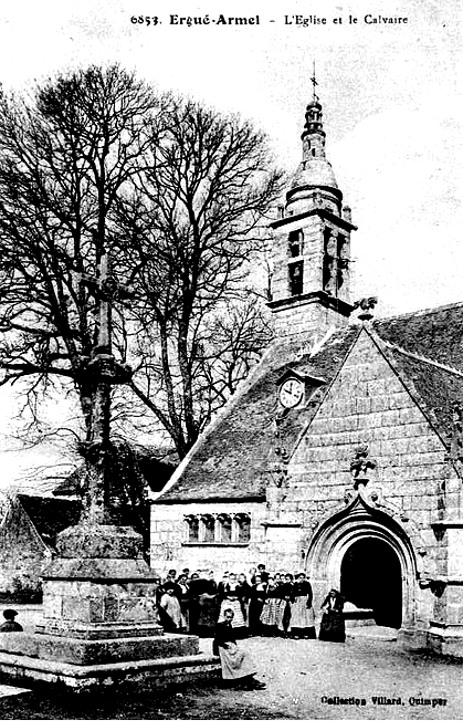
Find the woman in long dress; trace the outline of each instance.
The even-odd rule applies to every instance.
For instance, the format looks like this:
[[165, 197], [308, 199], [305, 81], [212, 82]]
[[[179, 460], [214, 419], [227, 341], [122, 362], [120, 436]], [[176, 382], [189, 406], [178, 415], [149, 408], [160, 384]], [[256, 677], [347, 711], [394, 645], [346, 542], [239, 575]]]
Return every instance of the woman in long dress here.
[[190, 632], [202, 637], [213, 637], [219, 611], [215, 583], [208, 577], [207, 579], [202, 571], [201, 576], [197, 573], [193, 574], [190, 583], [189, 589], [190, 593]]
[[223, 680], [230, 685], [241, 688], [252, 689], [264, 689], [265, 685], [254, 678], [257, 672], [253, 662], [248, 652], [237, 645], [236, 638], [236, 633], [233, 627], [233, 620], [234, 614], [232, 608], [226, 608], [223, 614], [224, 620], [218, 623], [216, 628], [216, 632], [213, 644], [213, 653], [220, 657]]
[[316, 639], [315, 622], [315, 618], [313, 606], [313, 594], [311, 584], [307, 579], [305, 573], [301, 572], [297, 576], [293, 587], [293, 591], [291, 611], [291, 634], [293, 638]]
[[219, 614], [219, 609], [217, 591], [217, 586], [210, 576], [204, 578], [205, 583], [201, 593], [198, 599], [198, 611], [196, 633], [201, 637], [213, 637]]
[[164, 614], [164, 625], [167, 631], [182, 631], [186, 630], [186, 620], [182, 614], [180, 604], [172, 586], [168, 586], [165, 592], [160, 599], [160, 608]]
[[282, 621], [285, 605], [285, 601], [283, 600], [279, 591], [279, 584], [276, 584], [274, 579], [271, 575], [268, 580], [266, 595], [260, 619], [262, 631], [263, 635], [270, 636], [278, 636], [278, 626]]
[[251, 587], [250, 594], [250, 600], [248, 610], [248, 619], [249, 633], [252, 635], [261, 635], [262, 633], [261, 615], [266, 597], [267, 583], [263, 582], [262, 577], [257, 573], [254, 578], [254, 582]]
[[243, 612], [243, 604], [241, 591], [241, 587], [237, 580], [236, 574], [230, 573], [227, 581], [222, 584], [221, 591], [221, 603], [220, 608], [219, 623], [225, 621], [225, 611], [229, 609], [233, 610], [232, 625], [236, 634], [242, 637], [246, 634], [247, 627]]
[[252, 587], [247, 580], [245, 573], [240, 573], [238, 577], [238, 582], [237, 589], [238, 595], [240, 599], [243, 616], [247, 626], [249, 626], [249, 605], [251, 594]]
[[182, 574], [177, 578], [177, 584], [180, 590], [180, 595], [179, 593], [178, 598], [180, 605], [181, 613], [185, 619], [188, 630], [189, 628], [189, 616], [190, 594], [189, 588], [186, 575]]
[[346, 637], [345, 628], [345, 622], [343, 613], [344, 599], [342, 595], [335, 589], [331, 589], [324, 601], [321, 607], [324, 612], [322, 618], [319, 634], [319, 639], [324, 641], [345, 642]]
[[290, 573], [286, 573], [284, 577], [284, 582], [279, 587], [279, 594], [283, 601], [283, 612], [278, 624], [278, 630], [285, 639], [291, 632], [291, 623], [293, 592], [294, 583], [293, 580], [293, 575]]

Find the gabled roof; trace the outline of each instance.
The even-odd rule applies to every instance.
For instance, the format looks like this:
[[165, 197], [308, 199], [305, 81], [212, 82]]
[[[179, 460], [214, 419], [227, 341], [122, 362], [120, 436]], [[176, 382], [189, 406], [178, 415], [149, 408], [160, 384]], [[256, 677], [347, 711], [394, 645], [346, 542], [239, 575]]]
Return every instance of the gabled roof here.
[[[274, 419], [277, 411], [276, 384], [288, 369], [322, 378], [327, 381], [304, 408], [293, 410], [282, 427], [285, 436], [278, 439], [279, 445], [291, 450], [300, 433], [310, 422], [322, 401], [326, 390], [334, 379], [361, 331], [361, 326], [353, 325], [334, 333], [324, 341], [316, 351], [308, 352], [304, 347], [273, 345], [248, 380], [206, 430], [181, 465], [164, 493], [159, 496], [159, 503], [167, 503], [216, 500], [245, 500], [265, 498], [266, 473], [271, 460], [269, 451], [274, 443]], [[370, 331], [387, 359], [442, 440], [446, 442], [452, 430], [451, 403], [463, 398], [463, 303], [375, 321], [370, 325]]]
[[452, 404], [456, 401], [463, 398], [463, 372], [439, 365], [431, 360], [414, 356], [397, 347], [385, 345], [383, 349], [387, 358], [428, 420], [440, 436], [444, 443], [447, 443], [452, 433]]
[[305, 382], [307, 382], [315, 386], [326, 384], [326, 379], [315, 376], [310, 374], [304, 366], [300, 366], [296, 369], [295, 367], [291, 366], [285, 370], [282, 376], [276, 380], [277, 385], [281, 385], [289, 378], [295, 378]]
[[48, 547], [54, 548], [57, 535], [68, 527], [77, 524], [79, 519], [82, 506], [79, 501], [49, 497], [39, 496], [32, 496], [24, 494], [17, 494], [16, 498], [26, 512], [41, 538]]
[[374, 321], [372, 327], [382, 339], [407, 351], [463, 371], [463, 303], [459, 303]]
[[[275, 346], [266, 356], [257, 369], [254, 381], [235, 394], [221, 415], [198, 441], [183, 466], [178, 479], [159, 499], [163, 502], [216, 499], [231, 500], [265, 498], [265, 471], [268, 465], [269, 449], [272, 445], [274, 431], [273, 424], [277, 403], [275, 391], [276, 384], [288, 368], [326, 380], [326, 388], [334, 378], [347, 353], [360, 331], [360, 326], [352, 327], [332, 335], [314, 356], [298, 347]], [[312, 418], [320, 400], [299, 410], [294, 409], [284, 426], [284, 437], [279, 440], [284, 447], [291, 448], [302, 430]]]

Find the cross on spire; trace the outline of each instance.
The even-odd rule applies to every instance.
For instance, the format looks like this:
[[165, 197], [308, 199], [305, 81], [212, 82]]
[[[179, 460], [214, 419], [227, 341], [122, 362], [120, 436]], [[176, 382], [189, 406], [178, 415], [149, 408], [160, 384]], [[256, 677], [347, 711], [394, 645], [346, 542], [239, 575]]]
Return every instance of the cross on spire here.
[[310, 79], [312, 83], [313, 87], [313, 97], [314, 101], [317, 101], [318, 99], [316, 92], [316, 87], [318, 84], [316, 77], [315, 60], [313, 60], [313, 74], [311, 78]]

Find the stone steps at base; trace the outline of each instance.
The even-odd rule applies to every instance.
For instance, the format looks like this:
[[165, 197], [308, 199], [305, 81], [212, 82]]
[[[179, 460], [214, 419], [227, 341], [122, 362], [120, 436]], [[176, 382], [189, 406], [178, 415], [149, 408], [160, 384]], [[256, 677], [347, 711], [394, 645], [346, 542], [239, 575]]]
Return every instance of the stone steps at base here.
[[0, 700], [11, 696], [15, 696], [27, 694], [32, 692], [32, 689], [18, 687], [6, 685], [4, 684], [0, 684]]
[[[145, 660], [163, 659], [171, 657], [193, 656], [199, 652], [198, 638], [192, 635], [170, 634], [143, 637], [137, 635], [120, 638], [106, 638], [93, 640], [38, 633], [9, 633], [0, 635], [0, 652], [13, 655], [81, 666], [94, 666], [114, 662], [114, 660], [131, 662]], [[139, 627], [134, 626], [136, 632]]]
[[393, 628], [373, 625], [362, 626], [347, 628], [346, 633], [347, 638], [372, 640], [388, 642], [397, 642], [398, 630]]
[[19, 682], [59, 683], [78, 691], [90, 689], [96, 686], [116, 686], [134, 683], [164, 684], [168, 681], [185, 682], [192, 678], [210, 676], [218, 676], [220, 671], [220, 662], [216, 656], [197, 654], [190, 656], [182, 656], [134, 661], [128, 661], [82, 666], [11, 654], [0, 653], [0, 673], [2, 677]]

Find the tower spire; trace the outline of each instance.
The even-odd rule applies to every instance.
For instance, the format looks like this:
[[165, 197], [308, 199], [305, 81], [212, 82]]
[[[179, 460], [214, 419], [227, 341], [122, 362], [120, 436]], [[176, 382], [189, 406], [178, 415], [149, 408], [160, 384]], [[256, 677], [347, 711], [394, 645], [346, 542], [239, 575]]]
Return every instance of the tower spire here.
[[276, 334], [283, 339], [308, 339], [317, 335], [321, 338], [328, 328], [346, 324], [353, 307], [349, 300], [350, 270], [350, 234], [355, 228], [351, 221], [350, 211], [343, 206], [343, 195], [337, 184], [331, 164], [326, 158], [322, 106], [317, 94], [318, 83], [314, 61], [311, 78], [312, 92], [306, 108], [304, 129], [302, 135], [302, 159], [287, 191], [284, 215], [272, 224], [274, 232], [274, 269], [272, 281], [272, 296], [269, 305], [275, 315]]
[[[312, 97], [306, 108], [304, 130], [301, 137], [305, 151], [311, 143], [306, 141], [311, 135], [314, 139], [318, 134], [318, 142], [320, 154], [323, 158], [324, 154], [325, 134], [323, 127], [323, 119], [322, 106], [316, 91], [318, 84], [316, 73], [315, 60], [313, 60], [313, 72], [310, 79], [312, 84]], [[307, 159], [307, 155], [304, 151], [304, 159]]]

